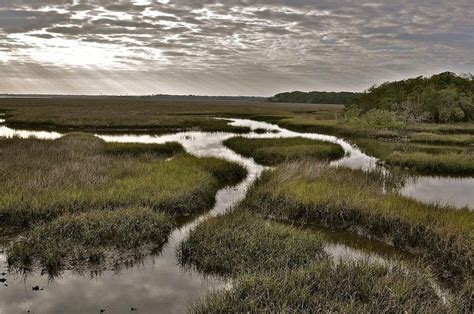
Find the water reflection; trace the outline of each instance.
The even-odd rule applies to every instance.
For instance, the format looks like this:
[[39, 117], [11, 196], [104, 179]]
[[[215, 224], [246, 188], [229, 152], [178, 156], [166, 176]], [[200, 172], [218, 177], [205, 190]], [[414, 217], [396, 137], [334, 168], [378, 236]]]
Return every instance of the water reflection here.
[[469, 209], [474, 209], [474, 178], [460, 178], [438, 177], [413, 176], [408, 178], [403, 187], [399, 191], [400, 194], [428, 203], [436, 203], [442, 205], [448, 205], [460, 208], [465, 207]]
[[[132, 307], [144, 312], [155, 312], [178, 313], [184, 312], [191, 301], [206, 294], [211, 290], [224, 287], [228, 283], [217, 277], [205, 276], [190, 269], [184, 270], [178, 265], [176, 250], [180, 242], [188, 235], [189, 231], [204, 220], [230, 210], [244, 198], [248, 189], [262, 173], [263, 167], [223, 146], [222, 141], [237, 135], [230, 133], [182, 132], [169, 135], [96, 135], [108, 142], [151, 143], [179, 142], [189, 154], [200, 157], [216, 157], [239, 163], [247, 169], [248, 177], [238, 185], [222, 189], [217, 193], [215, 205], [211, 211], [197, 217], [181, 226], [172, 233], [168, 242], [159, 256], [148, 256], [141, 263], [118, 273], [111, 271], [105, 271], [98, 274], [92, 272], [88, 277], [68, 271], [53, 281], [48, 281], [48, 277], [34, 273], [25, 278], [8, 274], [5, 254], [0, 247], [0, 273], [6, 273], [0, 279], [7, 279], [0, 287], [0, 312], [11, 313], [31, 311], [42, 313], [72, 312], [76, 313], [97, 312], [104, 308], [108, 313], [129, 313]], [[448, 179], [417, 176], [416, 180], [405, 180], [399, 193], [427, 202], [440, 201], [462, 206], [467, 203], [470, 208], [474, 207], [473, 179]], [[331, 164], [361, 169], [374, 169], [378, 163], [376, 158], [368, 156], [346, 141], [332, 136], [293, 132], [268, 123], [241, 119], [228, 119], [232, 125], [248, 127], [253, 131], [242, 136], [253, 138], [301, 137], [333, 142], [341, 145], [346, 153], [345, 157]], [[334, 258], [386, 260], [403, 253], [380, 243], [328, 230], [321, 230], [329, 240], [325, 250]], [[56, 139], [62, 136], [57, 132], [46, 132], [14, 130], [5, 126], [0, 126], [0, 136], [27, 138], [32, 136], [44, 139]], [[32, 290], [32, 286], [39, 286], [40, 290], [36, 291]], [[455, 198], [449, 193], [459, 193]]]

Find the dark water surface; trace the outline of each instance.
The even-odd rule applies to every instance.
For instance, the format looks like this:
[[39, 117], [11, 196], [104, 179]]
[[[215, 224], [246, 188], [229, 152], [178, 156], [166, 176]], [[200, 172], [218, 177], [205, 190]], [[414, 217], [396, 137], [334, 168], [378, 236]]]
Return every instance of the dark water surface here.
[[[7, 281], [0, 284], [0, 313], [25, 313], [29, 310], [33, 313], [99, 313], [102, 308], [108, 313], [130, 313], [133, 306], [140, 313], [180, 313], [185, 312], [190, 303], [213, 289], [220, 289], [230, 286], [223, 279], [211, 276], [205, 276], [195, 271], [182, 268], [177, 261], [176, 252], [178, 246], [186, 237], [191, 229], [207, 218], [220, 214], [232, 209], [245, 197], [246, 193], [265, 168], [223, 146], [222, 141], [238, 135], [231, 133], [182, 132], [168, 135], [96, 135], [109, 142], [152, 143], [180, 142], [189, 154], [201, 157], [218, 157], [241, 164], [248, 170], [248, 176], [244, 181], [235, 186], [222, 189], [217, 193], [215, 206], [208, 212], [186, 223], [174, 231], [160, 255], [147, 257], [140, 264], [119, 272], [105, 271], [100, 273], [88, 272], [80, 274], [65, 271], [60, 278], [49, 280], [47, 275], [36, 273], [25, 276], [12, 274], [8, 272], [4, 250], [5, 244], [0, 243], [0, 281], [3, 277]], [[470, 178], [459, 179], [420, 176], [407, 179], [399, 193], [429, 203], [445, 203], [453, 206], [474, 208], [474, 179]], [[326, 251], [335, 259], [370, 259], [382, 262], [386, 262], [395, 257], [411, 260], [410, 256], [387, 245], [346, 232], [318, 229], [327, 239]], [[321, 134], [291, 132], [269, 123], [240, 119], [229, 119], [232, 125], [249, 127], [253, 130], [264, 129], [271, 131], [262, 135], [252, 132], [242, 136], [258, 138], [299, 137], [328, 141], [340, 144], [346, 152], [346, 157], [331, 164], [363, 169], [372, 169], [377, 167], [377, 159], [364, 154], [359, 149], [343, 139]], [[32, 136], [43, 139], [55, 139], [61, 137], [61, 133], [18, 130], [14, 130], [0, 124], [0, 137], [16, 137], [26, 138]], [[40, 286], [40, 291], [33, 291], [32, 286]]]

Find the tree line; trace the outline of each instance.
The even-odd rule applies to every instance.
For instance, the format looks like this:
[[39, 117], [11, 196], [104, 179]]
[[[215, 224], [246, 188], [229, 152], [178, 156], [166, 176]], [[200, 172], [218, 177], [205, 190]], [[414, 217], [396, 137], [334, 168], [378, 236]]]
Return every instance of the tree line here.
[[334, 104], [344, 104], [350, 110], [352, 115], [357, 114], [364, 117], [369, 111], [380, 113], [382, 111], [388, 112], [397, 116], [401, 121], [445, 123], [450, 122], [466, 122], [474, 120], [474, 75], [460, 75], [450, 72], [445, 72], [428, 77], [421, 76], [404, 80], [392, 82], [386, 82], [380, 85], [371, 87], [363, 93], [341, 92], [298, 92], [281, 93], [267, 99], [272, 102], [305, 103]]
[[460, 75], [450, 72], [446, 72], [428, 77], [421, 76], [394, 82], [387, 82], [377, 86], [373, 86], [352, 103], [349, 107], [365, 112], [375, 109], [385, 110], [396, 113], [399, 117], [405, 120], [411, 121], [445, 123], [448, 122], [472, 121], [474, 118], [474, 77], [471, 75]]
[[317, 91], [309, 92], [293, 91], [295, 92], [289, 92], [277, 94], [267, 100], [271, 102], [294, 103], [304, 103], [327, 104], [341, 104], [348, 105], [353, 103], [355, 99], [361, 95], [361, 93], [345, 92], [321, 92]]

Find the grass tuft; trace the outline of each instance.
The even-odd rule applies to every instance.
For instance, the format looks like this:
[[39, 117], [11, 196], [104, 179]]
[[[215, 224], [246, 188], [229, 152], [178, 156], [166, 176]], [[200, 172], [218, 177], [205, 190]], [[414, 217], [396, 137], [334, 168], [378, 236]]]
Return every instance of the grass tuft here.
[[258, 139], [250, 139], [242, 137], [236, 137], [225, 141], [224, 144], [231, 149], [244, 156], [253, 158], [256, 162], [267, 165], [273, 165], [288, 161], [300, 160], [309, 158], [317, 160], [331, 160], [338, 159], [344, 156], [344, 151], [340, 145], [327, 142], [313, 140], [301, 138]]
[[229, 214], [210, 219], [202, 223], [192, 231], [190, 236], [179, 248], [179, 257], [182, 264], [195, 266], [199, 270], [207, 273], [228, 274], [235, 275], [245, 272], [252, 272], [270, 269], [294, 269], [324, 257], [322, 240], [319, 234], [307, 232], [261, 219], [256, 218], [246, 210], [240, 210]]
[[[13, 242], [7, 251], [7, 260], [10, 267], [15, 268], [33, 267], [36, 261], [39, 266], [50, 273], [56, 273], [64, 267], [72, 267], [87, 263], [101, 263], [107, 258], [107, 249], [114, 249], [119, 251], [130, 250], [138, 251], [144, 244], [153, 244], [155, 248], [161, 248], [166, 241], [174, 225], [172, 218], [163, 213], [158, 213], [146, 208], [123, 209], [112, 211], [91, 211], [74, 215], [64, 215], [50, 222], [38, 225]], [[116, 258], [117, 254], [112, 255]]]

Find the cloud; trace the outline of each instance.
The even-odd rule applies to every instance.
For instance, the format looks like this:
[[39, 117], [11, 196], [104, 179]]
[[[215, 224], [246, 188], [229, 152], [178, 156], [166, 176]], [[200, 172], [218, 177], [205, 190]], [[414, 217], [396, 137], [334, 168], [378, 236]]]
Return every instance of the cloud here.
[[[96, 93], [91, 88], [110, 93], [165, 93], [169, 92], [219, 94], [224, 93], [269, 95], [280, 91], [296, 89], [303, 90], [334, 89], [361, 90], [382, 81], [446, 70], [474, 72], [474, 13], [471, 0], [440, 1], [406, 0], [383, 1], [379, 0], [338, 1], [322, 0], [213, 0], [136, 1], [72, 0], [0, 0], [0, 57], [0, 71], [4, 74], [0, 86], [0, 92], [58, 92], [69, 89], [74, 78], [83, 83], [85, 79], [99, 82], [79, 85], [77, 93]], [[41, 90], [31, 83], [26, 91], [24, 86], [14, 85], [22, 79], [36, 79], [41, 81]], [[129, 84], [131, 76], [142, 84]], [[115, 80], [113, 85], [100, 82]]]

